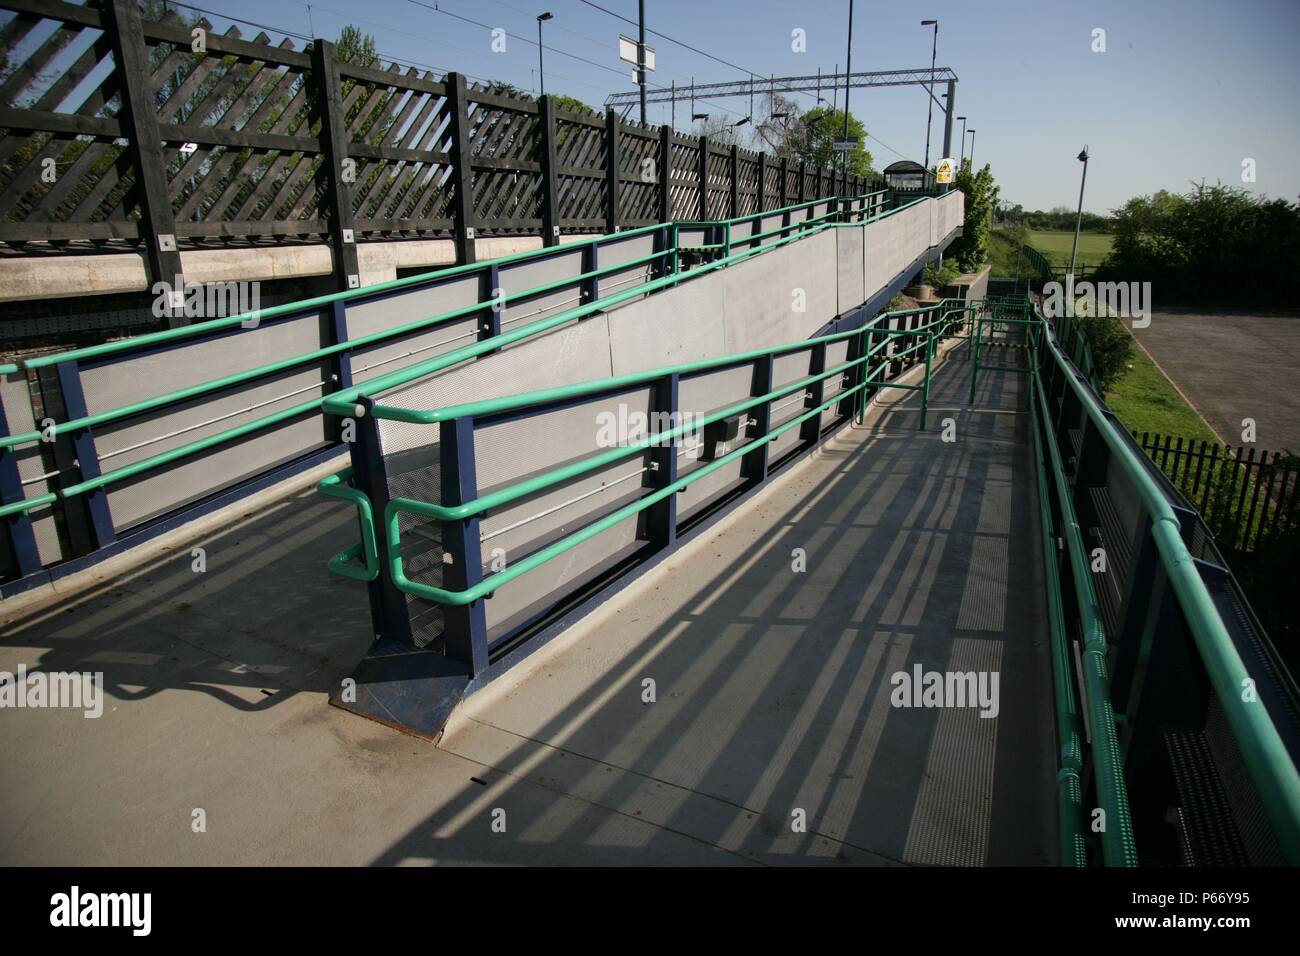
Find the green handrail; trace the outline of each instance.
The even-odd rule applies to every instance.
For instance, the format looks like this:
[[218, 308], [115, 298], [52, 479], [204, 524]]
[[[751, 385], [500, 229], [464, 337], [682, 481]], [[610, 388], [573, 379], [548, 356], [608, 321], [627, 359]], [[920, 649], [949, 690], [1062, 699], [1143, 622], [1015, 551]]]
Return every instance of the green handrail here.
[[[454, 507], [429, 502], [423, 514], [439, 520], [461, 520], [508, 504], [711, 424], [797, 392], [816, 382], [844, 374], [878, 354], [889, 342], [881, 342], [858, 358], [705, 415], [699, 419], [650, 436], [637, 442], [605, 451]], [[872, 331], [893, 336], [926, 336], [932, 340], [933, 333], [926, 331], [944, 322], [956, 309], [929, 325], [912, 330], [872, 330], [869, 326], [800, 343], [624, 376], [431, 410], [413, 410], [374, 405], [371, 410], [376, 417], [426, 425], [468, 416], [474, 417], [603, 392], [653, 381], [670, 374], [693, 371], [751, 360], [780, 352], [808, 349], [819, 343], [835, 341]], [[863, 385], [879, 384], [897, 388], [919, 387], [878, 381], [869, 374]], [[894, 360], [927, 345], [923, 343], [889, 357]], [[900, 313], [884, 313], [873, 321]]]
[[934, 197], [923, 196], [895, 208], [875, 215], [867, 219], [860, 223], [840, 223], [836, 224], [836, 228], [862, 225], [881, 220], [893, 215]]
[[[329, 558], [328, 566], [330, 571], [352, 579], [367, 582], [375, 580], [380, 572], [376, 532], [371, 503], [367, 496], [350, 485], [353, 473], [351, 467], [320, 480], [317, 486], [319, 493], [353, 503], [357, 509], [362, 541]], [[355, 560], [362, 557], [362, 566], [358, 567]]]
[[831, 399], [746, 444], [697, 469], [680, 479], [619, 509], [500, 571], [495, 572], [464, 591], [451, 591], [412, 581], [405, 576], [401, 561], [398, 516], [401, 512], [425, 515], [430, 504], [404, 498], [391, 499], [384, 510], [388, 545], [388, 566], [391, 579], [399, 590], [441, 604], [463, 606], [482, 598], [504, 585], [628, 518], [675, 494], [741, 456], [753, 451], [866, 387], [864, 382], [842, 391]]
[[[832, 226], [829, 215], [810, 218], [764, 233], [795, 232], [774, 242], [729, 255], [685, 273], [677, 272], [604, 298], [377, 379], [347, 391], [316, 398], [61, 489], [57, 496], [70, 498], [172, 462], [301, 415], [320, 410], [338, 413], [343, 404], [355, 402], [360, 395], [403, 383], [626, 300], [735, 263]], [[155, 397], [53, 425], [55, 431], [93, 427], [246, 382], [259, 377], [495, 307], [640, 265], [658, 258], [677, 257], [679, 250], [674, 238], [674, 247], [506, 296], [499, 297], [248, 370]], [[22, 367], [35, 369], [69, 361], [94, 358], [273, 317], [347, 299], [481, 270], [486, 263], [474, 263], [426, 273], [356, 290], [349, 290], [252, 312], [24, 361]], [[501, 265], [556, 253], [553, 247], [518, 253], [492, 260]], [[42, 440], [40, 431], [0, 437], [0, 449]], [[840, 197], [825, 197], [758, 214], [764, 217], [827, 203], [834, 205]], [[675, 225], [662, 222], [616, 234], [615, 241]], [[28, 511], [45, 503], [41, 497], [5, 506], [13, 512]], [[605, 236], [571, 244], [574, 249], [612, 237]], [[724, 222], [739, 222], [757, 214]]]
[[[370, 381], [359, 386], [299, 404], [262, 418], [69, 486], [60, 491], [61, 497], [68, 498], [119, 481], [263, 428], [315, 410], [337, 413], [339, 408], [349, 405], [362, 395], [392, 387], [484, 354], [619, 303], [729, 265], [804, 237], [798, 235], [712, 262], [686, 273], [674, 273], [557, 314]], [[479, 311], [498, 301], [493, 300], [453, 311], [457, 313]], [[549, 285], [569, 285], [576, 281], [570, 278]], [[536, 293], [516, 293], [516, 298]], [[356, 339], [346, 347], [355, 347]]]
[[[973, 306], [963, 305], [953, 309], [950, 304], [961, 300], [946, 299], [934, 305], [882, 313], [861, 327], [814, 338], [707, 359], [703, 359], [649, 370], [496, 398], [473, 401], [434, 409], [412, 409], [375, 402], [368, 412], [376, 417], [415, 424], [432, 424], [467, 416], [478, 416], [513, 410], [550, 401], [576, 398], [613, 389], [644, 384], [674, 373], [685, 374], [742, 363], [767, 356], [806, 350], [816, 345], [837, 342], [873, 331], [880, 335], [889, 330], [873, 329], [876, 324], [892, 317], [926, 313], [948, 308], [943, 317], [913, 330], [892, 330], [900, 334], [919, 334], [942, 324], [953, 313], [972, 310]], [[365, 414], [363, 409], [340, 405], [326, 410], [333, 414], [349, 417]]]
[[[1087, 553], [1072, 501], [1068, 478], [1054, 434], [1050, 428], [1045, 430], [1045, 443], [1061, 516], [1060, 529], [1064, 537], [1076, 599], [1076, 609], [1082, 626], [1083, 676], [1092, 752], [1096, 766], [1096, 786], [1099, 802], [1106, 816], [1101, 834], [1104, 861], [1109, 865], [1135, 866], [1137, 859], [1123, 769], [1123, 758], [1115, 726], [1108, 671], [1108, 646], [1099, 603], [1090, 571]], [[1033, 374], [1031, 378], [1042, 414], [1046, 416], [1049, 408], [1039, 375]]]
[[[363, 348], [378, 342], [449, 322], [490, 309], [506, 307], [511, 300], [527, 299], [597, 277], [635, 267], [672, 254], [674, 250], [668, 249], [552, 282], [510, 295], [505, 294], [432, 316], [314, 350], [189, 387], [53, 425], [50, 433], [96, 426], [176, 402], [180, 402], [353, 349]], [[31, 431], [0, 437], [0, 449], [43, 440], [42, 431]]]
[[[23, 360], [22, 368], [37, 369], [69, 361], [96, 358], [245, 324], [330, 304], [335, 302], [382, 293], [420, 283], [451, 278], [476, 271], [492, 264], [501, 265], [556, 254], [556, 247], [544, 247], [511, 254], [480, 262], [448, 267], [355, 289], [345, 290], [254, 311], [146, 334], [116, 341]], [[574, 250], [603, 241], [613, 242], [665, 228], [669, 223], [657, 223], [609, 235], [598, 235], [564, 245], [564, 251]]]
[[[671, 374], [733, 364], [783, 352], [808, 349], [820, 343], [871, 334], [918, 337], [925, 340], [889, 358], [895, 360], [924, 347], [926, 387], [879, 382], [870, 369], [869, 362], [889, 343], [881, 342], [852, 360], [706, 416], [703, 422], [682, 424], [629, 446], [606, 451], [458, 506], [447, 506], [405, 498], [392, 499], [384, 509], [389, 577], [398, 589], [436, 603], [467, 605], [606, 529], [675, 493], [733, 460], [764, 445], [799, 424], [877, 383], [890, 387], [923, 389], [928, 387], [935, 335], [953, 312], [967, 311], [970, 307], [963, 306], [926, 325], [911, 330], [878, 330], [868, 325], [846, 332], [762, 350], [525, 394], [431, 410], [413, 410], [374, 406], [371, 411], [380, 417], [425, 424], [516, 409], [550, 401], [564, 400], [659, 379]], [[451, 591], [412, 581], [404, 575], [400, 550], [399, 513], [411, 513], [439, 520], [460, 520], [526, 496], [692, 431], [706, 424], [777, 399], [819, 381], [839, 375], [865, 363], [869, 364], [862, 382], [842, 390], [825, 402], [674, 482], [565, 537], [462, 591]], [[940, 305], [882, 314], [873, 323], [892, 315], [935, 311]]]
[[25, 499], [0, 506], [0, 517], [6, 517], [12, 514], [25, 513], [56, 501], [58, 496], [52, 492], [30, 499]]
[[1249, 703], [1242, 696], [1252, 679], [1182, 538], [1179, 520], [1147, 463], [1130, 445], [1125, 435], [1108, 420], [1098, 399], [1051, 336], [1044, 336], [1046, 347], [1116, 461], [1133, 484], [1151, 520], [1151, 531], [1158, 553], [1215, 692], [1287, 863], [1300, 865], [1300, 775], [1266, 709], [1256, 694]]
[[364, 410], [353, 406], [361, 396], [378, 394], [459, 362], [601, 310], [606, 307], [681, 282], [686, 277], [695, 277], [723, 268], [805, 237], [802, 233], [703, 264], [687, 273], [676, 273], [577, 307], [490, 339], [380, 377], [329, 396], [321, 405], [325, 412], [346, 417], [364, 414]]
[[[1082, 797], [1083, 744], [1074, 685], [1074, 669], [1067, 636], [1059, 574], [1059, 557], [1046, 476], [1048, 467], [1039, 431], [1040, 417], [1036, 395], [1031, 393], [1029, 404], [1031, 419], [1030, 429], [1035, 460], [1035, 472], [1040, 513], [1040, 535], [1047, 588], [1048, 617], [1058, 748], [1057, 792], [1059, 852], [1062, 865], [1078, 867], [1087, 864], [1087, 849], [1083, 821], [1084, 811]], [[1031, 362], [1037, 376], [1036, 342]]]

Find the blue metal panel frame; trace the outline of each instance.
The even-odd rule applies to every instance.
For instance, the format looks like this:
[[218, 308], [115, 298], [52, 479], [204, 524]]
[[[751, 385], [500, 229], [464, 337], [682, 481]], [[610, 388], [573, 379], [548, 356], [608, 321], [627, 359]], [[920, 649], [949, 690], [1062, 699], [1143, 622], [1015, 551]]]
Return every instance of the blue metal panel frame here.
[[[825, 371], [825, 362], [826, 344], [820, 341], [810, 351], [808, 376], [816, 375]], [[819, 379], [805, 390], [804, 410], [814, 408], [823, 403], [825, 379]], [[800, 436], [803, 441], [815, 440], [821, 428], [820, 415], [805, 421], [800, 427]]]
[[[12, 552], [20, 576], [38, 573], [42, 568], [33, 526], [28, 512], [19, 512], [6, 517], [4, 522], [9, 546]], [[2, 448], [0, 452], [0, 503], [8, 504], [24, 500], [25, 496], [15, 452], [12, 448]], [[9, 427], [3, 404], [0, 402], [0, 435], [10, 435]]]
[[[475, 459], [473, 417], [462, 417], [440, 424], [440, 451], [441, 500], [444, 505], [452, 506], [475, 500], [478, 493]], [[443, 606], [444, 636], [447, 656], [469, 665], [471, 673], [480, 673], [488, 666], [488, 641], [484, 598], [465, 605]], [[464, 590], [480, 583], [483, 578], [479, 515], [473, 515], [462, 520], [442, 522], [442, 548], [453, 560], [443, 570], [444, 586], [451, 590]]]
[[[756, 485], [767, 479], [769, 468], [769, 457], [770, 443], [765, 443], [752, 452], [742, 457], [742, 475]], [[751, 396], [768, 394], [773, 388], [774, 357], [769, 354], [754, 362], [751, 389]], [[750, 415], [756, 424], [747, 427], [747, 436], [752, 440], [765, 436], [771, 428], [771, 402], [766, 402], [752, 409]]]
[[[89, 516], [97, 550], [116, 541], [116, 534], [105, 488], [101, 487], [93, 490], [83, 497]], [[77, 361], [63, 362], [56, 367], [65, 411], [69, 419], [78, 419], [88, 415]], [[82, 481], [100, 477], [101, 471], [92, 429], [87, 427], [75, 430], [72, 441]]]
[[[479, 342], [498, 337], [501, 333], [501, 313], [505, 307], [487, 306], [486, 312], [479, 324], [478, 338]], [[483, 275], [480, 290], [480, 301], [487, 301], [495, 298], [497, 290], [501, 288], [499, 268], [493, 263]], [[500, 352], [500, 347], [479, 355], [480, 359]]]
[[[646, 511], [646, 534], [650, 541], [659, 548], [673, 548], [677, 534], [677, 495], [672, 495]], [[678, 476], [678, 451], [680, 439], [676, 437], [666, 444], [661, 443], [650, 447], [650, 460], [653, 471], [647, 473], [649, 488], [662, 488], [676, 481]], [[679, 376], [673, 372], [653, 386], [651, 401], [651, 415], [668, 413], [669, 428], [679, 425]]]
[[[389, 501], [387, 474], [380, 444], [377, 419], [369, 412], [375, 401], [366, 395], [359, 400], [366, 414], [352, 420], [356, 423], [355, 441], [350, 445], [354, 487], [370, 498], [377, 515], [382, 515]], [[405, 596], [393, 586], [387, 575], [381, 574], [367, 584], [371, 610], [372, 629], [375, 640], [396, 640], [410, 644], [412, 639], [409, 611]], [[386, 535], [380, 533], [378, 543], [381, 556], [386, 560], [388, 549]]]
[[[337, 300], [331, 303], [328, 330], [331, 345], [347, 342], [349, 338], [347, 323], [347, 300]], [[333, 354], [333, 363], [336, 391], [352, 388], [353, 382], [351, 356], [351, 350], [344, 350]], [[341, 442], [342, 419], [335, 421], [332, 442], [337, 443]]]

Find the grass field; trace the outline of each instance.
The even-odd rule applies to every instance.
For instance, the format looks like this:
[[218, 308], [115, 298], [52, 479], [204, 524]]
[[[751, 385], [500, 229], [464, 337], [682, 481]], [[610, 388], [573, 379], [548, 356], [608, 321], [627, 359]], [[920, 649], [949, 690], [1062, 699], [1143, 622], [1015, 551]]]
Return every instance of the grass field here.
[[1141, 435], [1146, 432], [1216, 442], [1215, 436], [1198, 414], [1181, 396], [1167, 378], [1135, 342], [1129, 370], [1123, 374], [1107, 394], [1107, 403], [1126, 428]]
[[[1063, 268], [1068, 265], [1074, 238], [1073, 232], [1031, 230], [1028, 234], [1028, 243], [1035, 248], [1055, 264], [1059, 264]], [[1076, 264], [1092, 269], [1101, 264], [1110, 251], [1113, 239], [1109, 234], [1090, 232], [1081, 232]]]
[[1008, 230], [994, 228], [990, 233], [988, 260], [992, 268], [992, 274], [996, 276], [1015, 276], [1020, 250], [1020, 240], [1016, 233]]

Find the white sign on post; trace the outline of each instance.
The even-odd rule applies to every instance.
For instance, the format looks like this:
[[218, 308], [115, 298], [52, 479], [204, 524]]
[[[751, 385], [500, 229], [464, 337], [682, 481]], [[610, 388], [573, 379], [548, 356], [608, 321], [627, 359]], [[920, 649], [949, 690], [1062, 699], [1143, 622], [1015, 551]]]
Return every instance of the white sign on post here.
[[[625, 36], [619, 35], [619, 54], [621, 59], [634, 65], [638, 63], [637, 52], [637, 41]], [[645, 53], [645, 67], [647, 71], [655, 71], [655, 50], [647, 44], [644, 49]]]
[[936, 183], [941, 184], [949, 184], [953, 183], [956, 172], [956, 162], [950, 158], [944, 158], [938, 161], [936, 168]]

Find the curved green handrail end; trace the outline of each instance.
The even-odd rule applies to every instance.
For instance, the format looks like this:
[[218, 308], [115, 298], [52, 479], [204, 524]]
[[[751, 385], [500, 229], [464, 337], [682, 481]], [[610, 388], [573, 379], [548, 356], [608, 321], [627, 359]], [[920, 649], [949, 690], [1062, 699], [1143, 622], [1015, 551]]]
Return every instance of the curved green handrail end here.
[[[380, 571], [376, 532], [371, 504], [369, 498], [351, 485], [352, 469], [348, 468], [320, 480], [317, 486], [318, 493], [353, 503], [357, 509], [362, 541], [329, 558], [329, 571], [351, 579], [366, 582], [375, 581]], [[362, 559], [361, 567], [356, 563], [358, 558]]]

